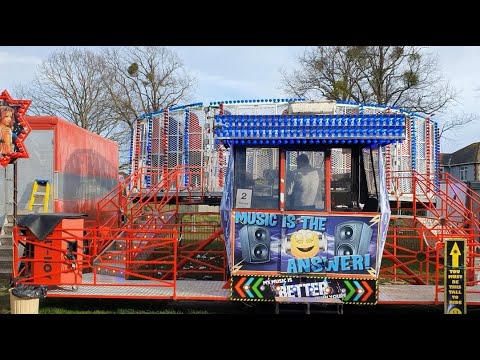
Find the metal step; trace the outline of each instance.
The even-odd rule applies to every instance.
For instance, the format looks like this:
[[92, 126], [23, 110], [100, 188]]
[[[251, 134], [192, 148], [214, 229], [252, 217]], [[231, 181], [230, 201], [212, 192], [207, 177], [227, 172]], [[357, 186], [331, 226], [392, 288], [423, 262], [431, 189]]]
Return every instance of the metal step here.
[[[14, 218], [12, 214], [8, 214], [6, 215], [7, 221], [7, 225], [6, 223], [5, 227], [10, 226], [14, 227], [13, 226], [14, 222]], [[21, 220], [23, 218], [29, 214], [31, 213], [27, 210], [27, 212], [23, 214], [17, 214], [17, 222]], [[21, 211], [20, 209], [19, 211]]]
[[12, 256], [0, 255], [0, 268], [3, 268], [8, 267], [11, 269], [13, 266], [13, 260]]
[[3, 244], [5, 245], [0, 245], [0, 256], [4, 256], [6, 255], [13, 256], [13, 245], [7, 245]]
[[0, 279], [5, 281], [10, 281], [12, 279], [12, 275], [13, 273], [12, 268], [8, 269], [0, 269]]
[[8, 234], [6, 235], [0, 235], [0, 245], [12, 245], [13, 243], [13, 241], [12, 234]]
[[0, 262], [0, 274], [1, 272], [6, 273], [12, 273], [13, 271], [13, 262], [10, 263], [6, 262]]
[[13, 224], [7, 224], [3, 226], [4, 234], [7, 235], [11, 235], [13, 230]]
[[9, 278], [11, 275], [13, 271], [13, 247], [12, 245], [8, 246], [3, 245], [1, 246], [0, 247], [0, 278]]

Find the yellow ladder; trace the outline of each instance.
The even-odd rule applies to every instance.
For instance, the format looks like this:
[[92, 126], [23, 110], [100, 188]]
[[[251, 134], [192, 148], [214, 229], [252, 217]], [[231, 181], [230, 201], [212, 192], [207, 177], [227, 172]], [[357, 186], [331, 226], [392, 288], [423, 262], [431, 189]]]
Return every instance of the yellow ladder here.
[[[49, 195], [50, 191], [50, 185], [48, 180], [44, 179], [35, 179], [33, 184], [32, 191], [28, 206], [28, 210], [33, 210], [33, 206], [43, 206], [43, 212], [46, 213], [48, 212]], [[42, 200], [43, 197], [43, 202]]]

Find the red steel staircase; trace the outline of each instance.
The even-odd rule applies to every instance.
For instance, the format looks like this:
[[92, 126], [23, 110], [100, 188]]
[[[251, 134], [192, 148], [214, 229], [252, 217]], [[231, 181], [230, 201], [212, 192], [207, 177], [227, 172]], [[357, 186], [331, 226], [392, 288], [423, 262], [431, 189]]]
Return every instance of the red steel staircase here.
[[[388, 235], [384, 250], [381, 277], [400, 279], [413, 284], [427, 284], [433, 282], [437, 274], [439, 263], [443, 255], [440, 251], [446, 238], [465, 238], [469, 245], [467, 266], [472, 268], [478, 266], [475, 262], [475, 255], [480, 229], [480, 223], [478, 219], [478, 214], [480, 210], [480, 195], [471, 190], [466, 184], [446, 173], [441, 173], [437, 182], [429, 176], [412, 171], [410, 175], [405, 175], [405, 171], [394, 175], [390, 178], [394, 183], [394, 188], [400, 188], [400, 182], [411, 181], [414, 198], [409, 207], [399, 201], [392, 203], [391, 208], [392, 213]], [[469, 281], [475, 281], [472, 270], [468, 275]]]
[[[142, 278], [142, 274], [165, 279], [181, 274], [200, 272], [220, 274], [222, 278], [226, 279], [225, 252], [220, 223], [208, 221], [196, 221], [195, 216], [201, 213], [189, 214], [182, 211], [190, 205], [202, 204], [204, 199], [202, 169], [195, 166], [177, 166], [169, 171], [163, 168], [141, 167], [136, 170], [108, 194], [97, 203], [97, 218], [99, 237], [94, 266], [107, 269], [106, 274], [124, 273], [126, 279]], [[159, 230], [176, 230], [178, 249], [165, 239], [171, 236], [171, 232], [163, 232]], [[204, 217], [210, 218], [216, 214], [205, 214]], [[196, 187], [191, 180], [195, 180]], [[189, 223], [193, 220], [194, 224]]]

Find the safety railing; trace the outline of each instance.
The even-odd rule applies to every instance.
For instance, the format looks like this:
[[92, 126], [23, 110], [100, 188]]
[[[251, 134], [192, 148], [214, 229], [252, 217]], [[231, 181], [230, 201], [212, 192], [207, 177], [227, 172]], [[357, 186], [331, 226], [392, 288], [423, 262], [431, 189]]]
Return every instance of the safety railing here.
[[[146, 273], [140, 270], [144, 268], [161, 268], [165, 271], [176, 269], [177, 265], [178, 234], [176, 228], [166, 229], [156, 229], [150, 228], [139, 231], [132, 229], [124, 229], [126, 236], [118, 243], [116, 249], [111, 249], [108, 253], [98, 254], [99, 244], [106, 239], [100, 240], [99, 232], [88, 229], [68, 229], [54, 230], [43, 240], [38, 239], [28, 228], [14, 227], [14, 264], [13, 275], [17, 283], [37, 285], [45, 285], [53, 287], [77, 287], [86, 286], [103, 288], [104, 294], [109, 292], [106, 287], [113, 293], [120, 291], [123, 297], [141, 297], [138, 288], [159, 288], [159, 290], [151, 292], [149, 296], [153, 298], [176, 298], [176, 289], [177, 279], [176, 272], [168, 279], [164, 279], [155, 272]], [[131, 253], [167, 248], [171, 249], [171, 256], [167, 258], [132, 259]], [[118, 229], [109, 229], [113, 234]]]

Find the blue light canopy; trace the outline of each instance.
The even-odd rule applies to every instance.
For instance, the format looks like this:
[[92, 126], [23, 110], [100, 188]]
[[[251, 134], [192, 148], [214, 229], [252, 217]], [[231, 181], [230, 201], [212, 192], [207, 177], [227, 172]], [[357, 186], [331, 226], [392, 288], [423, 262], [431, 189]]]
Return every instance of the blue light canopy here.
[[293, 144], [310, 144], [314, 143], [331, 144], [376, 144], [381, 145], [391, 143], [405, 139], [405, 114], [384, 114], [366, 115], [362, 114], [348, 115], [340, 115], [335, 115], [215, 115], [215, 139], [223, 141], [232, 141], [236, 144], [256, 144], [260, 145]]

